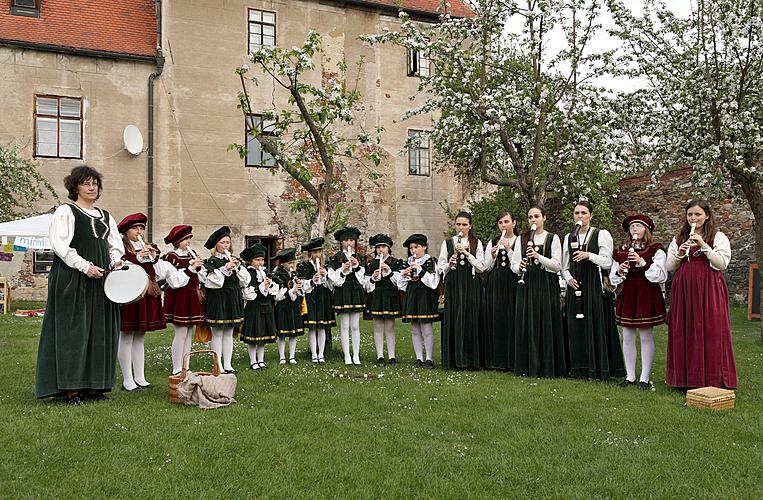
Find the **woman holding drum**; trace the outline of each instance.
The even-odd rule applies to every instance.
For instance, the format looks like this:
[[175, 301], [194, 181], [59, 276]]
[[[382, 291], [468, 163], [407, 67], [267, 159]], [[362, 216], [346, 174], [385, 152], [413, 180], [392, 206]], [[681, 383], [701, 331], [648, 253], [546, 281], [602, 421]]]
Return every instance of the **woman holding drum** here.
[[61, 205], [55, 210], [49, 236], [54, 254], [54, 262], [49, 278], [46, 313], [43, 321], [37, 360], [35, 394], [37, 398], [62, 396], [71, 404], [80, 405], [84, 399], [106, 400], [104, 393], [110, 391], [116, 380], [116, 358], [120, 316], [119, 306], [108, 300], [104, 293], [104, 272], [120, 261], [124, 249], [114, 220], [109, 213], [94, 205], [102, 193], [102, 175], [94, 169], [86, 166], [74, 167], [63, 183], [72, 202]]

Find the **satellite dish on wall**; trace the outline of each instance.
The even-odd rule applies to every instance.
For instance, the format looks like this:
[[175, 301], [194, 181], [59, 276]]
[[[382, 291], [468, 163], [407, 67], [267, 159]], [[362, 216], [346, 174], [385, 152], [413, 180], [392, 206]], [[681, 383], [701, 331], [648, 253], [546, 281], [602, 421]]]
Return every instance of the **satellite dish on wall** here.
[[131, 155], [137, 155], [141, 153], [143, 149], [143, 138], [139, 129], [134, 125], [128, 125], [124, 130], [123, 135], [124, 147]]

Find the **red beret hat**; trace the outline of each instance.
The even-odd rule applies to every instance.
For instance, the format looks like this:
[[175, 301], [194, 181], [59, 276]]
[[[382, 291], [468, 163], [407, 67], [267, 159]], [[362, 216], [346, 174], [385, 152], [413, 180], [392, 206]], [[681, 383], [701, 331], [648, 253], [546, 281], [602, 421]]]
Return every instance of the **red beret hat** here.
[[147, 221], [147, 216], [141, 213], [134, 213], [126, 216], [118, 225], [118, 231], [123, 234], [128, 230], [133, 227], [140, 225], [145, 226]]
[[167, 244], [175, 244], [180, 242], [192, 236], [192, 226], [188, 225], [178, 225], [174, 226], [164, 238], [164, 242]]
[[635, 222], [639, 222], [645, 226], [653, 233], [655, 228], [655, 225], [652, 219], [646, 215], [642, 214], [637, 214], [635, 215], [627, 216], [623, 221], [622, 225], [623, 229], [626, 233], [629, 233], [629, 228], [631, 223]]

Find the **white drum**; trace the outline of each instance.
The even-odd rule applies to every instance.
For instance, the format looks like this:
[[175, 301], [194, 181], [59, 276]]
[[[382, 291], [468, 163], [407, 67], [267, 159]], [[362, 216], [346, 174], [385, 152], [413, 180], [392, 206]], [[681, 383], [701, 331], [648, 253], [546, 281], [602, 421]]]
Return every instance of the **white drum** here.
[[119, 269], [109, 272], [105, 280], [104, 289], [106, 295], [108, 299], [117, 304], [130, 304], [138, 301], [144, 296], [149, 286], [149, 278], [146, 272], [138, 265], [129, 265], [126, 270]]

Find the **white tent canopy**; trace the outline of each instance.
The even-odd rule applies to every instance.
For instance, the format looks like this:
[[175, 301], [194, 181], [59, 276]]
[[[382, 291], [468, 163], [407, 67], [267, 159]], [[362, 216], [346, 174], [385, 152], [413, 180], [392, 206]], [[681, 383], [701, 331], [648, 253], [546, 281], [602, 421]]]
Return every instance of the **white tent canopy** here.
[[9, 236], [15, 238], [14, 244], [31, 248], [51, 248], [48, 236], [53, 214], [44, 214], [40, 215], [18, 220], [0, 223], [0, 237], [2, 237], [4, 243]]

